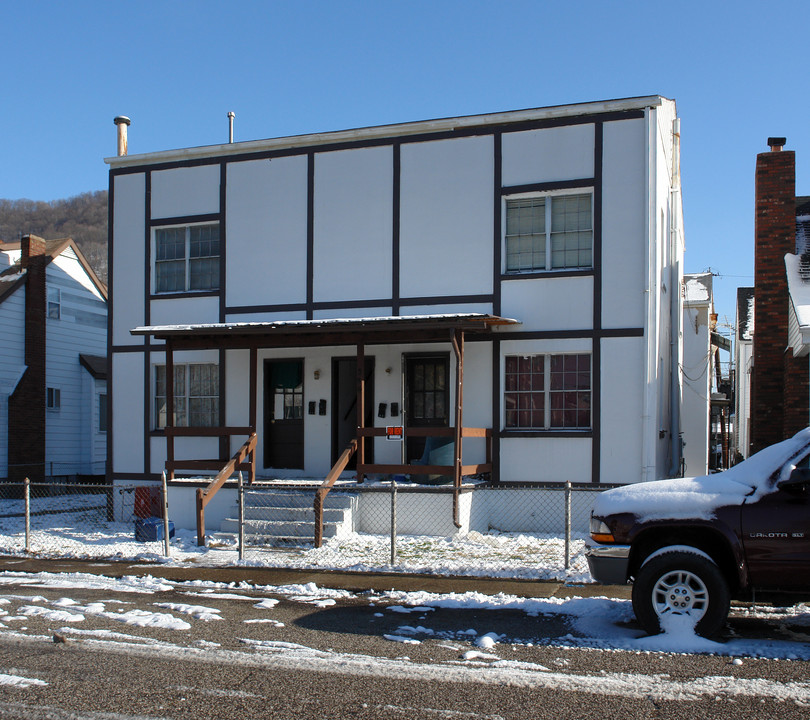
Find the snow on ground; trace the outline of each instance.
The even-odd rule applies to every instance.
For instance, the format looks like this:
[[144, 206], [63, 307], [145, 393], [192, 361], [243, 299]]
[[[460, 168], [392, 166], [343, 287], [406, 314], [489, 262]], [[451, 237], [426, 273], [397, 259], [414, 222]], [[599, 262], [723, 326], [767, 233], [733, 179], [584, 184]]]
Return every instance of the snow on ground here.
[[[392, 642], [411, 644], [429, 639], [473, 644], [474, 659], [502, 662], [496, 651], [504, 643], [635, 652], [700, 653], [739, 658], [761, 658], [791, 660], [810, 660], [810, 648], [804, 628], [810, 633], [810, 606], [802, 604], [789, 608], [760, 608], [738, 609], [734, 613], [794, 627], [796, 640], [754, 639], [733, 638], [719, 643], [696, 636], [689, 624], [675, 623], [659, 636], [648, 636], [631, 624], [633, 613], [630, 601], [604, 597], [526, 598], [506, 594], [488, 595], [476, 592], [438, 594], [421, 591], [389, 591], [362, 595], [372, 606], [384, 612], [406, 617], [417, 613], [422, 624], [403, 623], [385, 637]], [[263, 623], [284, 627], [271, 616], [279, 598], [323, 607], [343, 599], [355, 599], [360, 597], [350, 591], [320, 587], [313, 583], [282, 585], [253, 585], [246, 583], [216, 583], [205, 581], [159, 582], [150, 576], [114, 578], [76, 573], [66, 574], [0, 573], [2, 583], [19, 582], [28, 587], [68, 589], [105, 589], [111, 593], [132, 591], [149, 594], [172, 588], [212, 600], [222, 597], [252, 600], [259, 616], [245, 621], [249, 625]], [[3, 594], [0, 584], [0, 633], [14, 630], [16, 624], [35, 614], [66, 624], [59, 632], [89, 634], [81, 625], [96, 616], [135, 626], [148, 626], [180, 631], [190, 629], [190, 621], [221, 619], [221, 610], [209, 601], [206, 605], [154, 602], [155, 607], [168, 612], [127, 609], [114, 599], [83, 605], [67, 596], [50, 602], [42, 596]], [[430, 611], [441, 609], [489, 611], [507, 610], [524, 612], [528, 618], [561, 616], [568, 622], [571, 632], [561, 637], [506, 638], [488, 627], [463, 628], [450, 633], [429, 627]], [[527, 636], [539, 625], [527, 621]], [[274, 596], [256, 602], [256, 594]]]
[[[32, 553], [47, 557], [115, 559], [180, 564], [239, 565], [302, 569], [398, 572], [584, 582], [591, 580], [584, 554], [586, 537], [580, 534], [572, 538], [570, 568], [564, 568], [565, 541], [559, 535], [534, 533], [471, 532], [451, 537], [400, 535], [397, 539], [397, 561], [391, 565], [391, 542], [389, 536], [354, 533], [346, 537], [328, 539], [321, 548], [276, 549], [255, 547], [246, 548], [244, 560], [240, 561], [235, 540], [219, 539], [205, 547], [198, 546], [195, 531], [178, 529], [170, 544], [170, 557], [164, 557], [164, 541], [135, 542], [134, 523], [107, 522], [106, 511], [87, 510], [95, 514], [53, 512], [47, 508], [61, 509], [66, 501], [60, 496], [55, 498], [40, 498], [37, 506], [42, 515], [33, 517], [29, 543]], [[0, 525], [0, 554], [26, 555], [24, 521], [15, 504], [23, 501], [4, 499]], [[71, 502], [85, 508], [96, 497], [69, 496]]]
[[[802, 642], [735, 640], [720, 644], [694, 638], [689, 627], [671, 628], [669, 633], [648, 639], [620, 624], [631, 614], [628, 602], [604, 598], [528, 599], [505, 595], [489, 597], [476, 593], [446, 594], [387, 592], [369, 596], [374, 607], [409, 608], [424, 615], [427, 608], [520, 609], [529, 617], [544, 615], [564, 615], [571, 621], [572, 633], [561, 640], [523, 640], [505, 637], [485, 628], [443, 632], [421, 625], [403, 625], [383, 637], [391, 642], [409, 645], [429, 640], [459, 653], [456, 660], [423, 664], [402, 656], [392, 658], [319, 650], [296, 643], [247, 637], [240, 638], [244, 651], [227, 650], [206, 640], [183, 645], [183, 635], [178, 635], [178, 644], [67, 625], [57, 631], [63, 635], [81, 637], [83, 642], [101, 649], [133, 655], [234, 665], [289, 668], [347, 674], [421, 680], [485, 683], [660, 700], [767, 698], [810, 706], [810, 683], [777, 681], [729, 675], [680, 680], [661, 674], [599, 672], [592, 674], [565, 671], [566, 660], [558, 660], [559, 671], [540, 664], [502, 657], [506, 648], [538, 642], [559, 647], [600, 648], [636, 652], [701, 652], [735, 656], [730, 665], [737, 666], [750, 656], [810, 660], [810, 652]], [[325, 598], [354, 597], [350, 592], [325, 589], [312, 584], [279, 586], [189, 582], [172, 584], [176, 589], [213, 596], [224, 589], [235, 595], [247, 592], [278, 595], [299, 603]], [[74, 588], [106, 586], [111, 593], [131, 590], [138, 578], [114, 579], [75, 575], [70, 577]], [[65, 588], [65, 582], [56, 575], [44, 573], [33, 575], [14, 574], [29, 586]], [[65, 598], [51, 602], [40, 597], [38, 606], [70, 607], [90, 620], [100, 610]], [[0, 684], [29, 688], [43, 684], [42, 680], [0, 673]], [[810, 625], [810, 609], [803, 606], [781, 612], [789, 622]], [[8, 622], [0, 628], [0, 633], [19, 639], [24, 628], [14, 629], [25, 616], [3, 617]], [[143, 578], [142, 593], [156, 592], [152, 578]], [[4, 606], [14, 609], [16, 596], [6, 595]], [[180, 631], [187, 628], [189, 623], [160, 626]], [[171, 610], [183, 613], [184, 609], [176, 605]], [[200, 621], [191, 613], [185, 615], [193, 621]], [[264, 606], [268, 614], [275, 606]]]

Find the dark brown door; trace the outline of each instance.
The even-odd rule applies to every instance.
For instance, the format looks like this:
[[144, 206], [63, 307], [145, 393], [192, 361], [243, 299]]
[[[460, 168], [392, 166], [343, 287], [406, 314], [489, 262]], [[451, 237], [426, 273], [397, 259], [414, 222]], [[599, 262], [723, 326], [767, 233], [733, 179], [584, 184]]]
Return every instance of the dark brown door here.
[[[357, 357], [333, 358], [332, 375], [332, 463], [334, 463], [356, 435], [357, 421]], [[374, 357], [366, 356], [365, 361], [365, 427], [371, 427], [374, 423]], [[373, 463], [373, 439], [367, 437], [365, 445], [365, 463]], [[356, 469], [356, 454], [351, 460], [347, 469]]]
[[304, 469], [303, 365], [303, 360], [298, 359], [290, 360], [267, 360], [264, 364], [264, 466], [269, 468], [290, 469]]
[[[406, 427], [415, 428], [447, 427], [449, 423], [449, 354], [433, 355], [406, 356], [406, 383], [405, 394], [406, 412], [405, 421]], [[407, 439], [406, 450], [408, 462], [421, 458], [424, 451], [425, 437], [413, 437]]]

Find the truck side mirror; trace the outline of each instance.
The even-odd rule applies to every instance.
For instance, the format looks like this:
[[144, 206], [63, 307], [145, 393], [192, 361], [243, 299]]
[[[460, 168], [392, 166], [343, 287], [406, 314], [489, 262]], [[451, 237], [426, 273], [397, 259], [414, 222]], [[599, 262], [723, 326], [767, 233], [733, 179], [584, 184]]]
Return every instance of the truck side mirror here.
[[779, 487], [789, 491], [798, 492], [807, 492], [810, 487], [810, 468], [797, 468], [793, 469], [789, 477], [780, 483]]

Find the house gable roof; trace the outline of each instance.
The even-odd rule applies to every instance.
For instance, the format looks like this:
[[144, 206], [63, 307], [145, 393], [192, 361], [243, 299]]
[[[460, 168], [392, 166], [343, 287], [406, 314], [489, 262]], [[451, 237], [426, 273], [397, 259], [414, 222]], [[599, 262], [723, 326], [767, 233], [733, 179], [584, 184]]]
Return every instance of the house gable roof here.
[[[48, 264], [69, 248], [73, 250], [80, 264], [100, 293], [105, 301], [109, 298], [107, 287], [97, 276], [74, 240], [70, 237], [47, 241], [45, 254]], [[12, 292], [23, 280], [25, 272], [21, 265], [20, 259], [0, 273], [0, 302]], [[0, 251], [11, 251], [20, 250], [21, 242], [5, 243], [0, 242]], [[1, 286], [6, 282], [12, 283], [13, 287], [6, 289]], [[14, 277], [15, 281], [10, 280]]]

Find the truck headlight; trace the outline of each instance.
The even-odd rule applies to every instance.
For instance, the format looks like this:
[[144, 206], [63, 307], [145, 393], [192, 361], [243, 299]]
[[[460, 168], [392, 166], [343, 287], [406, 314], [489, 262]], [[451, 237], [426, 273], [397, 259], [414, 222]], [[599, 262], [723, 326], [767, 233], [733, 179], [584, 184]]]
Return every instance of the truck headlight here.
[[590, 533], [591, 537], [595, 542], [602, 543], [614, 543], [615, 539], [610, 529], [604, 521], [592, 516], [590, 519]]

